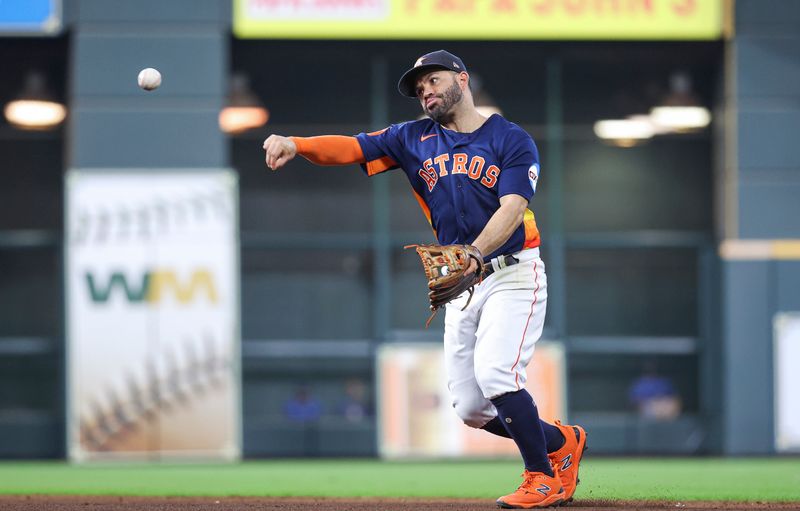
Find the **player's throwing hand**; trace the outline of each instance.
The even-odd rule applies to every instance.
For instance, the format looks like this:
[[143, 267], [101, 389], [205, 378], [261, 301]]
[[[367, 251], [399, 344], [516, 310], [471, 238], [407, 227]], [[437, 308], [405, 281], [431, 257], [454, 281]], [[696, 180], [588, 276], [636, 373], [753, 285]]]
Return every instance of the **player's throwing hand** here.
[[266, 153], [265, 157], [266, 165], [273, 170], [277, 170], [294, 158], [297, 152], [297, 148], [293, 140], [287, 137], [276, 135], [271, 135], [263, 142], [263, 147]]

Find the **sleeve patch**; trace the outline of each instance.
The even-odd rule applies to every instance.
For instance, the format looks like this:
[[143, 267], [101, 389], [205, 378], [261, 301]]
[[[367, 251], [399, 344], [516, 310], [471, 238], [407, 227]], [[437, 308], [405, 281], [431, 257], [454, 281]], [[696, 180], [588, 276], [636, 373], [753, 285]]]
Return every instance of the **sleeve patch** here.
[[539, 174], [539, 164], [535, 163], [529, 169], [528, 174], [530, 183], [533, 190], [535, 193], [537, 185]]

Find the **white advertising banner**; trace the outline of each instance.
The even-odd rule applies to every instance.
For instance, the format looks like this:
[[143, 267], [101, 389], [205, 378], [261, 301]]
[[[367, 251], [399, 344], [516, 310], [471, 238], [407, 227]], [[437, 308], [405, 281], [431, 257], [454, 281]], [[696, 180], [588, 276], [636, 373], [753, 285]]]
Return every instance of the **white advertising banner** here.
[[186, 170], [178, 169], [135, 171], [112, 169], [69, 172], [66, 179], [66, 251], [65, 260], [68, 370], [68, 447], [71, 460], [200, 458], [235, 459], [240, 456], [239, 288], [237, 179], [235, 173], [227, 170]]
[[[377, 381], [379, 400], [379, 451], [383, 458], [495, 457], [518, 456], [518, 450], [513, 442], [464, 425], [452, 407], [452, 398], [448, 389], [442, 343], [391, 343], [380, 345], [377, 354]], [[525, 388], [534, 396], [541, 417], [546, 420], [566, 419], [565, 355], [563, 345], [557, 341], [537, 341], [533, 359], [526, 370], [528, 380]]]
[[775, 434], [775, 447], [777, 452], [800, 452], [800, 400], [797, 395], [800, 388], [800, 373], [797, 369], [800, 364], [800, 312], [777, 314], [774, 321], [774, 412]]

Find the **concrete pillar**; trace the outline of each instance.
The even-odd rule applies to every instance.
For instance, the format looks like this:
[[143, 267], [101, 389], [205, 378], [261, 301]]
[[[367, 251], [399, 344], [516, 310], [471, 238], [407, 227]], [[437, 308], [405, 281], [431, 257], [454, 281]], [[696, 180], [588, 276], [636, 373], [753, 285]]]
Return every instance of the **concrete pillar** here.
[[772, 452], [774, 448], [773, 361], [773, 317], [780, 311], [800, 311], [800, 144], [796, 141], [800, 128], [800, 3], [793, 0], [736, 0], [735, 37], [727, 46], [725, 163], [718, 185], [722, 199], [721, 232], [722, 277], [723, 451], [729, 454], [759, 454]]

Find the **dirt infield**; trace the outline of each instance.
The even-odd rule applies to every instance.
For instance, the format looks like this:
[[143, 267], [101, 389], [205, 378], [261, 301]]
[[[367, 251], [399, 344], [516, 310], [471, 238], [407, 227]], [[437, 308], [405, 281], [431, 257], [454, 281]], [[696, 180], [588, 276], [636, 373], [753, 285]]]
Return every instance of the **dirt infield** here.
[[[384, 499], [374, 498], [354, 499], [308, 498], [202, 497], [136, 497], [88, 496], [0, 496], [0, 511], [30, 510], [61, 511], [131, 511], [135, 510], [174, 511], [190, 510], [195, 511], [263, 511], [276, 510], [289, 511], [313, 509], [323, 511], [389, 511], [430, 510], [486, 511], [498, 509], [493, 502], [482, 500], [426, 499]], [[583, 500], [577, 500], [564, 509], [573, 508], [583, 510], [625, 509], [642, 511], [672, 509], [685, 510], [762, 510], [800, 510], [800, 503], [757, 503], [697, 502], [686, 503]]]

